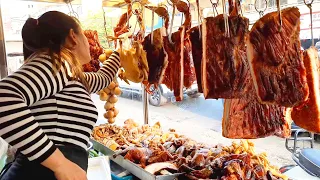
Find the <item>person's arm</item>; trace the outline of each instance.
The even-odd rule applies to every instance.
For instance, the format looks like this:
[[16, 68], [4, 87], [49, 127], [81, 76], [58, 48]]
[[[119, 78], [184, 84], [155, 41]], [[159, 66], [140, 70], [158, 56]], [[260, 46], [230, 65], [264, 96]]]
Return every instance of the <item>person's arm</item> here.
[[49, 59], [49, 57], [39, 57], [26, 64], [15, 73], [0, 81], [0, 136], [23, 154], [31, 161], [35, 161], [41, 163], [54, 153], [57, 149], [53, 143], [45, 134], [33, 116], [29, 107], [39, 100], [44, 99], [53, 95], [62, 90], [68, 80], [66, 76], [65, 68], [62, 67], [60, 71], [55, 74], [52, 71], [52, 64]]
[[120, 56], [118, 52], [114, 51], [108, 59], [104, 62], [102, 67], [96, 72], [88, 72], [84, 73], [86, 79], [89, 85], [90, 91], [91, 93], [95, 93], [107, 87], [112, 81], [116, 75], [120, 66]]

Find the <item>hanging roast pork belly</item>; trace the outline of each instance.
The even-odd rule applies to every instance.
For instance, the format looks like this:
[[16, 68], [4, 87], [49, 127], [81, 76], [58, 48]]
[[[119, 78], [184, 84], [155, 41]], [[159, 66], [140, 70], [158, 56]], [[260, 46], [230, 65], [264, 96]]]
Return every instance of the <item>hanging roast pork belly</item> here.
[[[163, 46], [163, 36], [167, 34], [166, 32], [168, 28], [169, 24], [169, 15], [167, 10], [163, 7], [158, 7], [146, 6], [147, 8], [152, 10], [157, 14], [164, 19], [165, 23], [164, 22], [164, 27], [154, 30], [152, 36], [151, 33], [146, 36], [143, 42], [143, 45], [144, 49], [147, 53], [147, 58], [149, 69], [148, 82], [145, 82], [147, 86], [153, 85], [157, 88], [159, 84], [161, 84], [164, 74], [166, 68], [168, 64], [168, 59], [164, 51]], [[153, 42], [151, 42], [151, 38], [153, 35]]]
[[226, 99], [224, 105], [224, 111], [222, 123], [222, 135], [225, 137], [235, 139], [250, 139], [261, 138], [274, 135], [281, 137], [289, 137], [291, 134], [291, 108], [282, 107], [278, 105], [273, 105], [261, 104], [257, 99], [251, 75], [249, 72], [245, 81], [247, 85], [247, 90], [245, 94], [242, 98], [234, 99]]
[[211, 98], [217, 99], [218, 98], [224, 98], [228, 99], [233, 98], [239, 98], [241, 97], [245, 87], [245, 75], [249, 69], [244, 66], [246, 59], [246, 50], [244, 41], [248, 31], [249, 23], [248, 19], [239, 15], [231, 15], [228, 17], [229, 27], [229, 36], [226, 35], [224, 16], [222, 14], [215, 17], [209, 17], [204, 19], [202, 26], [202, 76], [203, 94], [206, 99]]
[[178, 31], [171, 34], [171, 38], [172, 44], [170, 41], [168, 36], [163, 37], [164, 46], [164, 50], [168, 57], [168, 65], [166, 69], [162, 83], [166, 85], [170, 89], [174, 91], [174, 95], [177, 101], [181, 101], [183, 98], [183, 86], [190, 87], [195, 80], [195, 76], [192, 57], [191, 52], [191, 48], [190, 43], [186, 37], [186, 32], [191, 26], [191, 16], [190, 9], [187, 3], [179, 0], [172, 0], [174, 5], [176, 6], [178, 10], [184, 14], [185, 20], [183, 24]]
[[188, 31], [188, 35], [191, 43], [192, 51], [192, 56], [195, 69], [196, 77], [198, 88], [198, 92], [201, 93], [203, 92], [202, 87], [202, 76], [201, 72], [202, 54], [202, 38], [200, 37], [201, 25], [199, 31], [199, 26], [197, 26], [192, 28]]
[[304, 65], [306, 69], [307, 73], [307, 81], [309, 89], [309, 96], [306, 102], [299, 106], [293, 108], [292, 117], [296, 125], [305, 129], [311, 132], [320, 133], [320, 106], [319, 102], [320, 96], [320, 90], [319, 81], [320, 69], [317, 49], [315, 47], [311, 47], [304, 52]]
[[304, 66], [302, 54], [300, 49], [301, 47], [299, 35], [300, 31], [300, 13], [298, 8], [294, 7], [290, 7], [282, 10], [282, 26], [280, 30], [279, 12], [273, 12], [265, 15], [254, 24], [248, 37], [247, 43], [247, 51], [250, 68], [254, 84], [259, 101], [268, 104], [277, 104], [282, 106], [291, 107], [298, 105], [306, 100], [309, 93], [306, 76], [306, 70]]

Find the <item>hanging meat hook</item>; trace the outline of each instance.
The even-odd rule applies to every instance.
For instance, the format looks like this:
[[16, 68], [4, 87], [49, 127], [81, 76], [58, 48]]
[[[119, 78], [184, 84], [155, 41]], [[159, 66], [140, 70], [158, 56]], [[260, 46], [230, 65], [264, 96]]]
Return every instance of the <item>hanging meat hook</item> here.
[[72, 0], [66, 0], [66, 3], [68, 7], [69, 11], [69, 15], [72, 16], [76, 17], [78, 20], [79, 18], [78, 14], [74, 11], [71, 1]]
[[[213, 4], [212, 0], [210, 0], [213, 10], [213, 12], [214, 16], [218, 15], [217, 6], [218, 8], [219, 0], [216, 1], [218, 2], [214, 3]], [[215, 13], [216, 13], [216, 14], [215, 15]]]
[[105, 38], [107, 42], [108, 46], [108, 48], [112, 48], [111, 47], [110, 41], [108, 41], [108, 34], [106, 26], [107, 25], [105, 15], [105, 11], [103, 5], [102, 7], [104, 22], [104, 24]]
[[310, 26], [311, 30], [311, 46], [314, 46], [314, 42], [313, 31], [313, 25], [312, 10], [312, 4], [314, 0], [312, 0], [308, 3], [307, 4], [306, 0], [304, 0], [304, 4], [309, 8], [310, 12], [310, 24], [311, 28]]
[[175, 7], [173, 3], [169, 3], [171, 2], [168, 0], [167, 1], [168, 5], [172, 6], [173, 9], [171, 21], [169, 35], [168, 34], [169, 41], [172, 45], [173, 43], [172, 38], [172, 34], [173, 24], [175, 13]]
[[[133, 8], [134, 3], [138, 3], [138, 9], [132, 9], [132, 13], [133, 14], [136, 16], [136, 20], [133, 31], [132, 30], [133, 34], [134, 34], [136, 29], [137, 24], [139, 20], [139, 16], [141, 12], [142, 14], [143, 10], [143, 7], [141, 3], [139, 2], [141, 1], [136, 0], [138, 1], [132, 1], [131, 4], [132, 8]], [[131, 44], [133, 43], [134, 35], [133, 35], [132, 34], [131, 40]]]
[[260, 18], [263, 16], [265, 11], [266, 11], [267, 7], [267, 0], [263, 0], [265, 1], [265, 8], [264, 6], [263, 10], [259, 10], [259, 7], [257, 7], [258, 5], [257, 4], [257, 0], [255, 0], [254, 6], [256, 11], [259, 13]]
[[279, 19], [280, 25], [279, 30], [281, 33], [282, 27], [282, 15], [280, 1], [281, 0], [277, 0], [277, 7]]
[[226, 7], [226, 1], [224, 0], [222, 0], [223, 10], [224, 21], [225, 27], [225, 33], [227, 34], [224, 34], [228, 37], [230, 37], [229, 25], [227, 12]]
[[155, 13], [153, 9], [152, 11], [152, 16], [151, 29], [151, 46], [153, 43], [153, 36], [154, 22], [154, 13]]

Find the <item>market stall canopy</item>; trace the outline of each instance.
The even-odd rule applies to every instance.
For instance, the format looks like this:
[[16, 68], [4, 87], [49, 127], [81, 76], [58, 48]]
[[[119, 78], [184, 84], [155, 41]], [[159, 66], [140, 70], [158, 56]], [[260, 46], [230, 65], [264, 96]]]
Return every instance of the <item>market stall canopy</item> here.
[[66, 3], [71, 2], [73, 4], [81, 4], [81, 0], [21, 0], [23, 1], [27, 1], [40, 2], [55, 3]]

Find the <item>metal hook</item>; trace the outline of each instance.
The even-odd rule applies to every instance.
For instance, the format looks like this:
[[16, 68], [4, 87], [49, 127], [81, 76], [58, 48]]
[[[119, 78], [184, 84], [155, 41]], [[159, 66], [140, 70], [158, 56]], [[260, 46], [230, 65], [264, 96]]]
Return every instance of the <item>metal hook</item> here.
[[172, 38], [172, 34], [173, 24], [175, 13], [175, 6], [171, 6], [173, 7], [173, 11], [172, 16], [170, 27], [169, 37], [168, 37], [171, 44], [173, 44]]
[[259, 13], [260, 19], [264, 14], [264, 13], [266, 10], [268, 5], [267, 4], [267, 0], [264, 0], [266, 4], [263, 10], [259, 10], [259, 8], [257, 6], [257, 0], [255, 0], [254, 6], [256, 11]]
[[310, 20], [311, 30], [310, 28], [311, 32], [311, 46], [314, 46], [314, 42], [313, 31], [313, 26], [312, 11], [312, 4], [314, 0], [310, 0], [312, 1], [309, 3], [306, 2], [306, 0], [304, 0], [304, 4], [309, 8], [310, 12]]
[[153, 43], [153, 35], [154, 21], [154, 10], [152, 10], [152, 17], [151, 30], [151, 46]]
[[107, 40], [108, 35], [106, 25], [107, 24], [106, 21], [104, 7], [102, 6], [103, 15], [104, 21], [104, 29], [106, 37], [105, 36], [109, 49], [111, 46], [110, 41]]
[[227, 11], [226, 7], [226, 3], [225, 0], [222, 0], [223, 8], [224, 23], [225, 25], [225, 33], [227, 34], [224, 34], [228, 37], [230, 37], [229, 25]]
[[71, 0], [67, 0], [66, 3], [68, 7], [70, 16], [73, 16], [77, 18], [78, 20], [79, 18], [79, 17], [77, 13], [75, 12], [71, 3]]
[[216, 12], [216, 15], [218, 15], [217, 6], [218, 8], [219, 0], [216, 1], [218, 2], [214, 3], [211, 1], [213, 0], [210, 0], [213, 10], [214, 16]]
[[281, 11], [280, 0], [277, 0], [277, 5], [279, 20], [280, 24], [279, 31], [280, 33], [282, 29], [282, 15]]
[[132, 8], [133, 8], [134, 3], [138, 3], [139, 4], [139, 8], [138, 8], [136, 13], [134, 9], [132, 9], [132, 13], [137, 16], [138, 14], [139, 16], [139, 12], [140, 14], [143, 10], [143, 7], [141, 3], [139, 2], [141, 1], [132, 1], [131, 6], [132, 4]]

